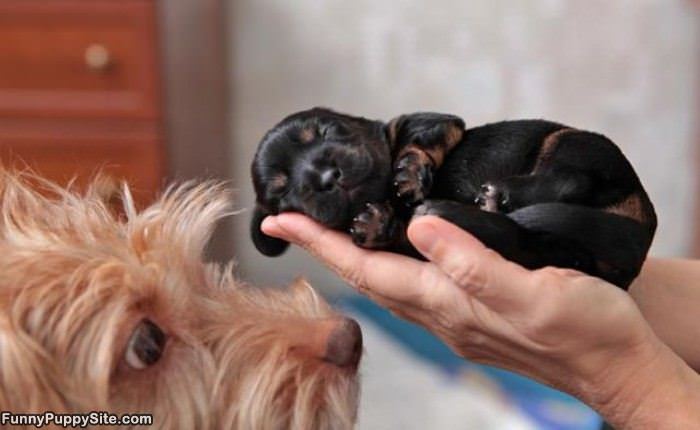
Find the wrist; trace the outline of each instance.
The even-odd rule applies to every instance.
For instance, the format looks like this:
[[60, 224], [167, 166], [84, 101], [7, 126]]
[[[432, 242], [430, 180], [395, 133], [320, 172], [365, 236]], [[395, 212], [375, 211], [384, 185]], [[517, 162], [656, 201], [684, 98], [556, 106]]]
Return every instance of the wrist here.
[[589, 390], [583, 390], [590, 394], [584, 399], [618, 430], [651, 428], [659, 429], [700, 428], [700, 376], [687, 366], [682, 360], [657, 338], [653, 337], [651, 342], [638, 348], [627, 358], [618, 361], [617, 365], [611, 362], [609, 369], [601, 378], [592, 378]]
[[687, 363], [690, 367], [700, 371], [700, 345], [697, 341], [700, 331], [696, 322], [697, 309], [700, 302], [700, 289], [696, 288], [696, 280], [700, 275], [700, 261], [696, 260], [666, 259], [648, 258], [639, 276], [629, 288], [630, 295], [657, 336]]

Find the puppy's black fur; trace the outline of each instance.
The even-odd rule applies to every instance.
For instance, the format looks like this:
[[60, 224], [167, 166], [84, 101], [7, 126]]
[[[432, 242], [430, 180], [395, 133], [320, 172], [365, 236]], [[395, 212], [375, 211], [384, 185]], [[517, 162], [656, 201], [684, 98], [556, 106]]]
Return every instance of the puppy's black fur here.
[[434, 214], [453, 222], [507, 258], [532, 269], [550, 265], [577, 269], [626, 288], [638, 274], [656, 230], [655, 210], [631, 165], [614, 143], [602, 135], [543, 120], [506, 121], [465, 130], [463, 121], [456, 116], [433, 113], [405, 114], [387, 123], [343, 114], [319, 107], [286, 117], [262, 138], [251, 169], [257, 200], [251, 227], [253, 242], [264, 255], [280, 255], [289, 244], [261, 233], [260, 224], [265, 216], [286, 211], [299, 211], [332, 228], [349, 231], [355, 243], [366, 248], [384, 249], [419, 256], [404, 236], [407, 223], [413, 215]]

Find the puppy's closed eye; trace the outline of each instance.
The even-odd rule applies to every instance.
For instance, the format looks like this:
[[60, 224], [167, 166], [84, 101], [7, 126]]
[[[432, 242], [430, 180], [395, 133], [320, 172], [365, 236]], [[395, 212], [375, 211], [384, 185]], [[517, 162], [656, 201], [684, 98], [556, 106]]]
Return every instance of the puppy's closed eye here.
[[331, 138], [340, 138], [353, 136], [351, 130], [344, 124], [340, 122], [335, 122], [326, 125], [322, 125], [319, 129], [319, 133], [322, 137], [326, 139]]

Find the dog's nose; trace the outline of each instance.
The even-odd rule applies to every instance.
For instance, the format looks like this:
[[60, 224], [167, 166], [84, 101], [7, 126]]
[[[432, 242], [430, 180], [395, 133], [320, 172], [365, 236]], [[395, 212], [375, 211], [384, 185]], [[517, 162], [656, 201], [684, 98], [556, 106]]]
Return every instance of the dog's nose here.
[[334, 188], [338, 182], [341, 176], [340, 170], [336, 167], [327, 167], [320, 172], [319, 177], [319, 191], [328, 191]]
[[362, 333], [359, 324], [354, 320], [350, 318], [342, 318], [330, 333], [327, 339], [326, 352], [323, 360], [340, 367], [357, 367], [362, 353]]

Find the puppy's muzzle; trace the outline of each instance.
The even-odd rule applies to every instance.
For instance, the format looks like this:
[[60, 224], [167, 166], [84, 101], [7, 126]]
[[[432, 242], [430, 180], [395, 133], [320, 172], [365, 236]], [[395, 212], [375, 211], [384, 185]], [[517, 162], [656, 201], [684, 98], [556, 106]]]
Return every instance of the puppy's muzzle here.
[[342, 173], [337, 167], [331, 166], [318, 169], [310, 168], [305, 171], [303, 178], [305, 186], [316, 192], [329, 192], [334, 190], [337, 186], [341, 185]]

